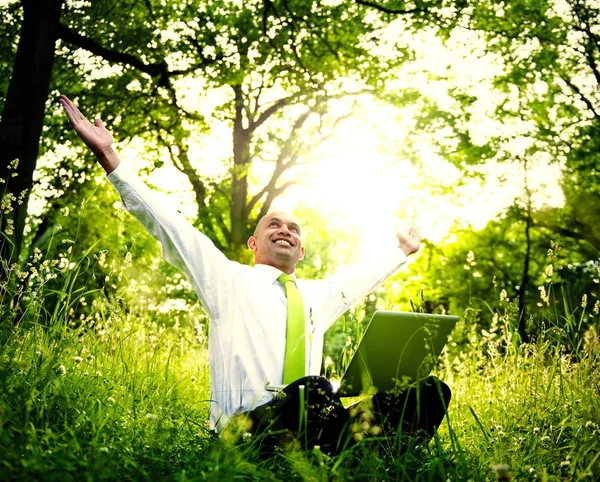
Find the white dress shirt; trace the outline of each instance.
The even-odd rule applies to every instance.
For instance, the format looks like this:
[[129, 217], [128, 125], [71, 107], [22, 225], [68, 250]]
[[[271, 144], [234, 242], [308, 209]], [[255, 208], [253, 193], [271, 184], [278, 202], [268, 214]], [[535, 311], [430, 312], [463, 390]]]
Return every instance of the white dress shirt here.
[[[274, 394], [264, 389], [267, 384], [277, 385], [282, 383], [285, 350], [287, 309], [284, 289], [277, 279], [282, 272], [278, 269], [267, 265], [248, 266], [228, 260], [209, 239], [192, 225], [159, 194], [151, 190], [121, 163], [108, 177], [121, 196], [125, 208], [162, 244], [163, 256], [170, 263], [184, 272], [201, 301], [210, 319], [208, 342], [211, 389], [210, 421], [212, 429], [221, 430], [232, 415], [249, 410], [270, 400]], [[297, 280], [297, 286], [302, 295], [306, 313], [306, 375], [320, 375], [324, 334], [328, 327], [350, 307], [380, 284], [407, 260], [401, 248], [393, 248], [370, 260], [338, 270], [335, 275], [323, 280]]]

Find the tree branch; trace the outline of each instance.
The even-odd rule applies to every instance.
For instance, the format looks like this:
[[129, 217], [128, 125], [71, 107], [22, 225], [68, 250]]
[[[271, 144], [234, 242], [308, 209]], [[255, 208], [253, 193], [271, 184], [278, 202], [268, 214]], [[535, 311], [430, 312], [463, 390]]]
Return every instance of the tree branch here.
[[[277, 158], [275, 167], [269, 181], [260, 192], [253, 196], [248, 203], [246, 209], [248, 216], [259, 200], [268, 192], [274, 188], [277, 181], [282, 174], [294, 164], [299, 154], [298, 149], [293, 156], [290, 156], [294, 140], [296, 139], [296, 134], [306, 121], [311, 114], [316, 110], [317, 106], [315, 105], [302, 114], [295, 122], [286, 140], [281, 148]], [[284, 164], [285, 158], [291, 158], [288, 162]]]
[[599, 113], [596, 110], [594, 105], [592, 101], [586, 97], [578, 86], [574, 84], [571, 80], [561, 69], [557, 69], [557, 72], [561, 78], [567, 85], [572, 90], [574, 91], [585, 104], [589, 110], [593, 113], [595, 117], [599, 117]]
[[268, 193], [267, 198], [263, 204], [261, 208], [260, 212], [256, 220], [257, 221], [259, 220], [267, 214], [275, 198], [283, 192], [292, 185], [296, 183], [296, 181], [288, 181], [281, 186], [277, 188], [269, 190]]
[[217, 235], [215, 230], [214, 223], [210, 216], [205, 200], [207, 192], [205, 184], [192, 166], [187, 155], [187, 148], [182, 144], [178, 142], [177, 146], [179, 153], [175, 153], [173, 147], [160, 133], [159, 127], [157, 125], [158, 137], [159, 141], [168, 151], [172, 162], [175, 167], [187, 177], [194, 191], [197, 207], [198, 205], [198, 219], [201, 223], [206, 233], [221, 252], [224, 248]]
[[[284, 24], [272, 1], [270, 0], [264, 0], [265, 7], [263, 13], [262, 21], [263, 25], [263, 33], [269, 40], [270, 45], [276, 50], [280, 50], [280, 47], [277, 46], [272, 38], [267, 34], [267, 28], [268, 12], [270, 9], [279, 20], [281, 24]], [[310, 72], [303, 63], [297, 50], [296, 42], [292, 42], [292, 51], [297, 62], [301, 69], [305, 72]], [[293, 20], [293, 14], [292, 17], [292, 21], [289, 22], [289, 27], [292, 33], [296, 34], [296, 29], [294, 25]], [[285, 9], [289, 11], [289, 7]]]
[[584, 26], [584, 28], [575, 26], [575, 30], [586, 34], [587, 41], [585, 42], [583, 46], [588, 65], [591, 69], [597, 84], [600, 85], [600, 73], [593, 49], [600, 51], [598, 38], [592, 30], [589, 21], [589, 16], [585, 15], [583, 19], [584, 14], [581, 8], [574, 7], [574, 9], [578, 19]]
[[153, 63], [146, 63], [133, 55], [109, 49], [92, 39], [75, 32], [63, 24], [59, 24], [58, 31], [58, 38], [78, 47], [82, 48], [110, 62], [115, 63], [128, 65], [147, 74], [153, 78], [159, 77], [158, 86], [167, 86], [169, 77], [174, 76], [185, 75], [213, 62], [203, 58], [202, 61], [187, 69], [169, 71], [168, 65], [165, 60]]
[[[311, 29], [312, 25], [305, 21], [304, 20], [305, 27], [308, 31], [312, 31], [316, 36], [325, 46], [334, 57], [339, 61], [341, 61], [341, 58], [337, 50], [333, 48], [330, 44], [318, 31], [319, 30]], [[293, 21], [296, 21], [296, 16], [290, 7], [287, 0], [283, 0], [283, 3], [286, 9]], [[307, 45], [312, 54], [317, 58], [321, 57], [311, 48], [310, 43], [307, 44]]]
[[58, 31], [59, 38], [99, 56], [110, 62], [124, 64], [131, 66], [153, 77], [169, 75], [167, 63], [164, 60], [160, 62], [152, 64], [148, 64], [136, 57], [132, 55], [108, 49], [94, 40], [75, 32], [62, 24], [60, 24]]
[[285, 98], [279, 99], [268, 108], [259, 115], [257, 120], [250, 123], [247, 130], [251, 134], [266, 121], [270, 117], [283, 107], [287, 106], [294, 97], [295, 96], [291, 96]]
[[423, 13], [427, 12], [427, 9], [420, 8], [408, 9], [393, 9], [368, 0], [354, 0], [357, 4], [373, 8], [382, 12], [390, 14], [404, 14]]

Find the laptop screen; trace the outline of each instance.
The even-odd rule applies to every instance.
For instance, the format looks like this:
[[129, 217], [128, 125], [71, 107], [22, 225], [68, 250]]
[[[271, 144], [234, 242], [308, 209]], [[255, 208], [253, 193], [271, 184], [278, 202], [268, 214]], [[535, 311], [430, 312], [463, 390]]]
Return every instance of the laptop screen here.
[[339, 396], [357, 396], [363, 394], [370, 394], [380, 391], [400, 390], [428, 376], [435, 365], [450, 333], [458, 320], [457, 316], [387, 311], [380, 310], [375, 312], [341, 380]]

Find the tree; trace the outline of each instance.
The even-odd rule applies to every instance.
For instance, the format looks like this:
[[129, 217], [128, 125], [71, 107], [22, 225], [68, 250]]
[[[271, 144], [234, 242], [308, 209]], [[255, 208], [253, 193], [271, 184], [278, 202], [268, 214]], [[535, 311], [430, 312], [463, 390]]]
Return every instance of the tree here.
[[[534, 208], [528, 182], [524, 182], [523, 200], [515, 205], [511, 217], [518, 216], [514, 228], [522, 229], [522, 244], [511, 258], [519, 266], [520, 276], [511, 275], [521, 314], [520, 333], [523, 340], [527, 340], [526, 322], [540, 299], [535, 299], [535, 281], [550, 241], [569, 245], [572, 266], [585, 266], [585, 260], [597, 261], [600, 253], [599, 207], [600, 135], [600, 33], [597, 26], [600, 22], [600, 4], [591, 0], [547, 1], [529, 0], [458, 2], [443, 1], [419, 2], [355, 0], [360, 4], [384, 13], [415, 30], [427, 25], [449, 45], [461, 37], [468, 37], [474, 46], [479, 42], [485, 44], [485, 53], [501, 68], [490, 79], [490, 89], [484, 94], [490, 99], [490, 90], [497, 100], [494, 106], [489, 104], [486, 119], [496, 126], [483, 139], [478, 125], [482, 120], [481, 109], [487, 99], [476, 96], [477, 86], [468, 84], [448, 89], [455, 102], [451, 107], [441, 107], [433, 99], [423, 111], [421, 128], [430, 132], [446, 130], [452, 134], [438, 137], [440, 155], [470, 175], [487, 161], [512, 163], [530, 177], [534, 164], [558, 163], [564, 172], [561, 181], [565, 199], [563, 208]], [[575, 296], [581, 297], [583, 285], [590, 288], [589, 283], [578, 282]], [[540, 236], [546, 243], [535, 242]]]
[[[306, 158], [310, 148], [329, 135], [344, 115], [336, 119], [327, 117], [328, 107], [343, 95], [381, 88], [393, 62], [369, 53], [376, 40], [377, 23], [365, 18], [365, 9], [350, 4], [324, 5], [317, 2], [286, 1], [222, 2], [152, 2], [98, 1], [91, 4], [65, 4], [61, 22], [55, 17], [54, 30], [48, 32], [45, 59], [55, 59], [53, 87], [69, 93], [83, 106], [99, 110], [120, 140], [140, 136], [166, 151], [176, 167], [188, 177], [198, 206], [198, 224], [221, 248], [236, 255], [259, 216], [269, 208], [274, 199], [292, 184], [291, 169]], [[226, 87], [230, 94], [218, 112], [218, 117], [230, 124], [232, 135], [232, 154], [229, 162], [229, 175], [216, 183], [197, 170], [190, 146], [198, 131], [209, 132], [201, 112], [185, 98], [184, 83], [193, 83], [209, 91]], [[253, 190], [252, 181], [256, 164], [271, 163], [271, 175]], [[64, 144], [70, 138], [54, 129], [42, 140], [47, 150], [55, 143]], [[345, 88], [340, 78], [364, 79], [357, 88]], [[43, 112], [46, 98], [32, 97], [39, 112]], [[21, 162], [21, 168], [34, 172], [35, 156], [27, 163]], [[15, 237], [22, 241], [23, 222], [15, 224]], [[46, 116], [46, 125], [57, 126], [51, 109]], [[102, 75], [97, 72], [110, 65], [115, 67], [112, 74]], [[38, 86], [48, 90], [46, 78], [39, 78]], [[57, 52], [52, 48], [57, 38], [59, 42]], [[160, 165], [164, 160], [156, 156], [155, 164]], [[20, 253], [20, 241], [12, 252]], [[28, 37], [25, 31], [21, 38], [24, 43]], [[55, 7], [60, 15], [60, 2]]]
[[[2, 198], [2, 212], [0, 216], [0, 232], [6, 236], [0, 242], [0, 258], [6, 267], [18, 259], [21, 248], [26, 217], [28, 200], [33, 182], [33, 174], [37, 160], [39, 141], [42, 130], [46, 100], [48, 95], [58, 28], [63, 0], [38, 1], [34, 0], [22, 0], [23, 17], [17, 50], [11, 76], [3, 106], [0, 122], [0, 138], [3, 148], [0, 152], [0, 179], [6, 183]], [[8, 10], [15, 9], [10, 4]], [[4, 268], [0, 277], [3, 278]]]
[[[200, 3], [183, 7], [169, 17], [157, 4], [147, 18], [169, 19], [160, 28], [177, 33], [146, 57], [167, 59], [178, 51], [180, 69], [171, 69], [166, 61], [155, 60], [151, 65], [163, 65], [156, 81], [137, 91], [138, 96], [148, 99], [154, 96], [164, 100], [148, 116], [144, 136], [166, 150], [173, 164], [189, 178], [198, 207], [198, 227], [205, 231], [221, 249], [237, 256], [260, 216], [269, 209], [274, 199], [287, 189], [294, 181], [287, 173], [299, 163], [305, 162], [311, 148], [328, 136], [344, 116], [326, 119], [329, 106], [341, 97], [381, 86], [391, 62], [369, 53], [369, 44], [362, 38], [375, 32], [375, 27], [363, 21], [362, 10], [351, 5], [324, 6], [309, 2], [254, 2], [235, 6], [226, 2]], [[182, 95], [175, 84], [193, 76], [208, 89], [226, 89], [227, 99], [216, 115], [229, 124], [232, 134], [232, 154], [228, 161], [229, 175], [217, 183], [203, 175], [195, 166], [198, 161], [190, 157], [190, 144], [198, 129], [206, 128], [200, 112], [183, 106]], [[101, 3], [96, 3], [97, 12], [86, 20], [85, 26], [62, 28], [61, 38], [106, 60], [148, 73], [150, 63], [139, 60], [145, 51], [142, 45], [129, 44], [128, 56], [120, 56], [117, 51], [131, 35], [125, 31], [113, 36], [110, 46], [92, 38], [105, 39], [102, 23], [94, 20], [101, 10]], [[271, 175], [253, 190], [251, 181], [258, 163], [271, 165]], [[359, 88], [348, 89], [338, 80], [340, 76], [365, 78]], [[85, 30], [89, 36], [76, 35], [75, 30]]]

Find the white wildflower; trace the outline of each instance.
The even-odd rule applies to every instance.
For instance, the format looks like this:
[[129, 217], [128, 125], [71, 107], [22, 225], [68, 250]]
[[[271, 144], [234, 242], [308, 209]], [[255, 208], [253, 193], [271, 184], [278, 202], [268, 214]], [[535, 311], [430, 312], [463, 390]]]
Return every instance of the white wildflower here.
[[549, 304], [549, 295], [548, 295], [544, 286], [541, 286], [537, 288], [540, 292], [540, 297], [542, 301], [542, 303]]
[[9, 214], [12, 209], [12, 203], [16, 200], [15, 196], [11, 193], [6, 193], [0, 202], [0, 210], [5, 214]]
[[476, 264], [475, 259], [474, 252], [471, 250], [470, 250], [467, 255], [467, 259], [466, 257], [467, 263], [468, 263], [472, 266]]
[[10, 236], [14, 234], [14, 223], [13, 219], [6, 219], [5, 234], [9, 236]]

